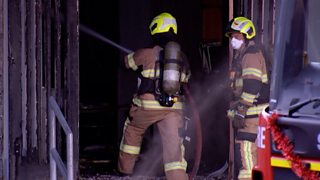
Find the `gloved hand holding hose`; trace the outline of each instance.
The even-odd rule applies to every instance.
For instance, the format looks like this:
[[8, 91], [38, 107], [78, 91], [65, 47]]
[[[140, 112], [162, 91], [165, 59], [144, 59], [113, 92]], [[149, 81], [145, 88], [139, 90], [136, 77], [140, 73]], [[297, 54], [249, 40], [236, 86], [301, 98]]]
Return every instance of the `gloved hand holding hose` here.
[[245, 126], [245, 119], [246, 113], [249, 107], [239, 102], [237, 102], [232, 105], [231, 106], [227, 113], [227, 116], [232, 120], [232, 124], [234, 128], [239, 129], [244, 128]]

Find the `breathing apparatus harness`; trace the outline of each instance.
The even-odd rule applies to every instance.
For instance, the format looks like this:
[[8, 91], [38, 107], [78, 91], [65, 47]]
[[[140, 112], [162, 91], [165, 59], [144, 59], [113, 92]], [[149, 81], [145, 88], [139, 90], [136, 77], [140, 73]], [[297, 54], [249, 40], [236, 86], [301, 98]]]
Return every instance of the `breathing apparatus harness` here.
[[[173, 41], [171, 41], [166, 44], [164, 49], [160, 51], [155, 67], [155, 71], [154, 79], [152, 79], [141, 77], [141, 84], [138, 91], [138, 94], [148, 93], [152, 93], [161, 106], [172, 107], [179, 99], [181, 100], [183, 93], [181, 86], [181, 81], [180, 83], [182, 71], [184, 65], [183, 60], [181, 56], [180, 45]], [[156, 73], [159, 72], [159, 75]]]

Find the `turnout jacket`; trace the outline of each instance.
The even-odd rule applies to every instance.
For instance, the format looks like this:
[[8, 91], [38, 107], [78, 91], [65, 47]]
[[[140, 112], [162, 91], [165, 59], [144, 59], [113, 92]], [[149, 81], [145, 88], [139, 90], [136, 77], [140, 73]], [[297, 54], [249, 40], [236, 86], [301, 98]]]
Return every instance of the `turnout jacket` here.
[[268, 70], [265, 59], [260, 49], [255, 45], [254, 41], [249, 41], [246, 46], [243, 47], [235, 54], [231, 72], [230, 75], [231, 82], [231, 86], [233, 90], [234, 98], [242, 104], [248, 107], [246, 114], [246, 118], [258, 117], [259, 113], [268, 105], [269, 97], [269, 83]]

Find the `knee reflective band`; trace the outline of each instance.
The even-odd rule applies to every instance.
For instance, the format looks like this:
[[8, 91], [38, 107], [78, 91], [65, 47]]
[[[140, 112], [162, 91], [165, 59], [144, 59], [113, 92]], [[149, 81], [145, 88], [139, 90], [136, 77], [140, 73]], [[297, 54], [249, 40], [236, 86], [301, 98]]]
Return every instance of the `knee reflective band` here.
[[179, 161], [167, 163], [164, 166], [164, 170], [167, 171], [174, 170], [178, 170], [178, 169], [186, 171], [187, 167], [187, 163], [185, 159], [184, 160], [185, 152], [185, 148], [182, 142], [183, 142], [181, 139], [181, 151], [182, 161]]
[[120, 149], [121, 151], [129, 154], [138, 155], [140, 152], [140, 147], [134, 146], [123, 144], [121, 142]]
[[[121, 140], [120, 149], [121, 151], [126, 153], [131, 154], [138, 155], [140, 152], [140, 147], [136, 146], [134, 146], [123, 144], [123, 139]], [[130, 119], [127, 117], [124, 125], [123, 132], [124, 132], [126, 128], [127, 128], [129, 123], [130, 123]]]
[[182, 170], [186, 171], [187, 165], [187, 163], [184, 159], [181, 163], [180, 161], [174, 162], [166, 163], [164, 166], [165, 171], [177, 170], [180, 169], [178, 170]]

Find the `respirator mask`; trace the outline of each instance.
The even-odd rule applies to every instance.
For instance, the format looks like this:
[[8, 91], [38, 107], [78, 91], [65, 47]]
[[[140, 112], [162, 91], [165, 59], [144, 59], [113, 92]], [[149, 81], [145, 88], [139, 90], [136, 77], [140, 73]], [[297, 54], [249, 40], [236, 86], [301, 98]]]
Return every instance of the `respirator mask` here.
[[231, 40], [231, 44], [232, 48], [238, 50], [241, 46], [243, 44], [243, 40], [239, 40], [233, 37]]

